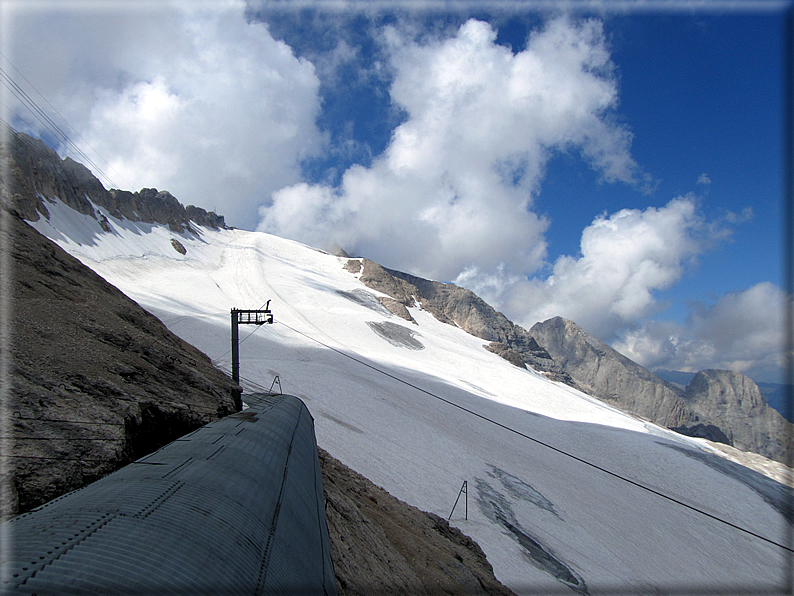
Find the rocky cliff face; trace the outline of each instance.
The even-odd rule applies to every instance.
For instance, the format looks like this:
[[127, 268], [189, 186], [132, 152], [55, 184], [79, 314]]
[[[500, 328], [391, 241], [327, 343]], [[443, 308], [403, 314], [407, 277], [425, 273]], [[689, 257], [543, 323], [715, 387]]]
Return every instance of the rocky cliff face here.
[[742, 450], [754, 452], [779, 461], [785, 461], [786, 449], [794, 427], [775, 410], [767, 405], [757, 385], [743, 374], [726, 370], [705, 370], [697, 373], [685, 390], [684, 400], [696, 415], [698, 420], [714, 425], [724, 432], [729, 444]]
[[137, 221], [167, 225], [175, 232], [190, 231], [192, 223], [216, 229], [225, 227], [224, 217], [191, 205], [185, 208], [169, 192], [152, 189], [144, 189], [136, 193], [112, 189], [107, 191], [99, 180], [84, 166], [68, 157], [63, 160], [41, 141], [6, 128], [0, 131], [0, 157], [9, 174], [4, 181], [5, 189], [12, 208], [27, 221], [36, 221], [42, 216], [49, 217], [44, 197], [51, 199], [56, 197], [78, 212], [98, 218], [91, 203], [106, 209], [114, 217]]
[[348, 262], [347, 269], [360, 274], [360, 280], [367, 286], [391, 297], [380, 302], [396, 315], [414, 321], [406, 308], [417, 304], [443, 322], [458, 326], [469, 333], [491, 343], [483, 346], [519, 367], [527, 365], [553, 379], [570, 385], [628, 412], [684, 434], [721, 442], [782, 462], [786, 461], [786, 440], [794, 428], [764, 403], [756, 385], [748, 378], [735, 373], [705, 371], [696, 376], [686, 391], [664, 380], [590, 335], [573, 322], [559, 316], [535, 325], [528, 331], [510, 321], [470, 291], [451, 284], [443, 284], [385, 268], [367, 259], [353, 259]]
[[395, 314], [413, 321], [406, 308], [418, 304], [440, 321], [456, 326], [473, 335], [489, 342], [487, 349], [503, 357], [517, 366], [523, 367], [528, 365], [555, 380], [579, 387], [576, 382], [525, 329], [513, 323], [469, 290], [454, 285], [427, 280], [398, 271], [387, 269], [367, 259], [362, 259], [359, 266], [357, 260], [349, 262], [348, 270], [355, 271], [361, 270], [360, 280], [367, 286], [390, 296], [394, 302], [382, 301], [384, 305]]
[[750, 451], [780, 462], [785, 462], [787, 439], [793, 435], [794, 427], [777, 412], [767, 406], [756, 384], [746, 376], [730, 371], [700, 371], [684, 390], [665, 381], [588, 334], [572, 321], [556, 317], [531, 327], [530, 333], [544, 346], [555, 361], [561, 366], [589, 393], [624, 410], [681, 433], [725, 443], [746, 451]]
[[3, 482], [3, 519], [25, 511], [98, 478], [211, 421], [239, 409], [240, 402], [231, 379], [213, 367], [208, 357], [168, 331], [157, 319], [16, 216], [8, 216], [9, 228], [3, 231], [2, 246], [10, 248], [10, 277], [3, 280], [10, 292], [9, 318], [10, 340], [3, 353], [11, 384], [4, 406], [3, 451], [5, 462]]
[[590, 335], [573, 322], [559, 317], [532, 326], [530, 332], [547, 350], [553, 359], [559, 364], [591, 394], [613, 405], [667, 427], [683, 427], [693, 419], [693, 413], [683, 401], [680, 390]]

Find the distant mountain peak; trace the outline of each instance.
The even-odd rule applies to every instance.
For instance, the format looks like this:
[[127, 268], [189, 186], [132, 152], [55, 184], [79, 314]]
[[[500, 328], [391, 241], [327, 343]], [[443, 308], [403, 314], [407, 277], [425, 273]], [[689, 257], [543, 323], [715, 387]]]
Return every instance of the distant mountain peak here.
[[624, 410], [686, 435], [701, 437], [729, 444], [746, 451], [751, 451], [778, 461], [784, 461], [786, 456], [786, 437], [792, 427], [778, 412], [767, 406], [758, 387], [749, 377], [737, 372], [725, 370], [703, 370], [694, 375], [685, 389], [658, 376], [589, 334], [575, 323], [560, 316], [532, 326], [530, 332], [585, 391]]

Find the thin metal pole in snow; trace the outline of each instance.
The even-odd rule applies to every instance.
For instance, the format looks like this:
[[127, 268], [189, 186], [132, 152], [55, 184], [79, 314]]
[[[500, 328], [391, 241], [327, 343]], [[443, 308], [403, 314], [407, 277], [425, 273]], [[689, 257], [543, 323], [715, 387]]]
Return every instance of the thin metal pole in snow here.
[[450, 520], [453, 513], [457, 505], [460, 498], [461, 494], [465, 494], [465, 519], [468, 520], [468, 506], [467, 485], [467, 481], [464, 481], [449, 516], [448, 515], [448, 520]]

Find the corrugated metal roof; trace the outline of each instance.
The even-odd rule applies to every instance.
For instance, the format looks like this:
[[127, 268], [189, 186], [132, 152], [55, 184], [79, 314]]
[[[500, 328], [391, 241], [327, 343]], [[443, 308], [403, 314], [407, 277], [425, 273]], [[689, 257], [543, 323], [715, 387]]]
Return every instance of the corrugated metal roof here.
[[213, 422], [104, 478], [3, 524], [12, 548], [2, 554], [0, 583], [4, 592], [31, 594], [196, 594], [336, 594], [313, 421], [304, 404], [296, 396], [258, 396], [255, 407]]

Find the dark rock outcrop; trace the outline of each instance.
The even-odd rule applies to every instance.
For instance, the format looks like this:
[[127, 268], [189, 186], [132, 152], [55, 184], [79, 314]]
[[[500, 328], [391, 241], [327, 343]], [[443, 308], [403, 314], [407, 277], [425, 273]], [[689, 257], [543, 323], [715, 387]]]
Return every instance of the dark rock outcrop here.
[[416, 321], [403, 303], [388, 297], [379, 296], [377, 299], [379, 303], [391, 313], [412, 323], [417, 324]]
[[205, 424], [241, 408], [237, 388], [227, 376], [212, 366], [208, 357], [167, 330], [161, 322], [84, 265], [14, 215], [7, 215], [9, 229], [3, 231], [2, 246], [9, 248], [10, 278], [8, 317], [10, 340], [3, 353], [11, 383], [6, 397], [3, 454], [6, 461], [3, 483], [3, 519], [25, 511], [84, 485]]
[[100, 181], [83, 165], [66, 156], [63, 160], [43, 142], [12, 130], [3, 125], [0, 129], [0, 157], [9, 174], [4, 177], [4, 191], [7, 195], [12, 209], [27, 221], [36, 221], [42, 216], [50, 218], [45, 199], [57, 198], [76, 211], [101, 221], [92, 204], [106, 209], [111, 216], [122, 219], [167, 225], [175, 232], [192, 231], [191, 223], [215, 229], [226, 228], [223, 216], [191, 205], [185, 207], [168, 192], [149, 189], [133, 192], [112, 189], [107, 191]]
[[402, 594], [435, 596], [444, 594], [469, 595], [508, 595], [513, 593], [495, 579], [492, 568], [478, 544], [436, 515], [424, 512], [401, 501], [319, 449], [329, 535], [339, 595], [359, 596]]
[[497, 342], [492, 342], [484, 346], [489, 351], [498, 355], [517, 367], [526, 369], [526, 365], [523, 358], [520, 353], [513, 349], [505, 343]]
[[731, 445], [731, 440], [721, 429], [716, 426], [709, 424], [696, 424], [688, 426], [674, 427], [669, 429], [684, 435], [699, 438], [703, 438], [715, 442]]

